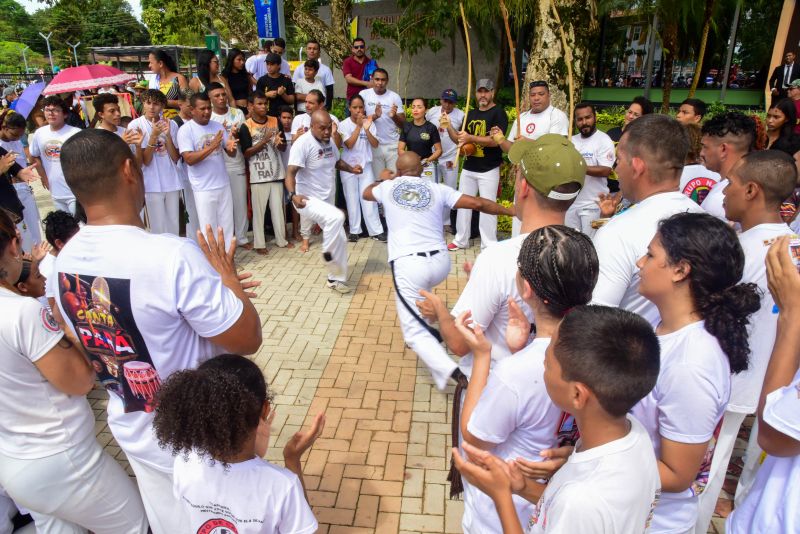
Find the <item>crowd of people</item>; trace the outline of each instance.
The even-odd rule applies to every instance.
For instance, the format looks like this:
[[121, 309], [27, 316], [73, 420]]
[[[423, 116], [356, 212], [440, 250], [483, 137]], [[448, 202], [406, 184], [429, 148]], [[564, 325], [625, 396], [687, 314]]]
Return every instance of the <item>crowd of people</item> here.
[[[30, 513], [38, 531], [55, 533], [314, 532], [318, 526], [305, 494], [301, 458], [325, 428], [324, 413], [290, 439], [283, 451], [285, 468], [264, 460], [275, 406], [263, 372], [247, 358], [262, 346], [262, 319], [251, 301], [259, 284], [235, 266], [237, 248], [267, 254], [267, 210], [276, 246], [309, 251], [317, 231], [329, 289], [349, 293], [349, 246], [364, 234], [386, 244], [403, 338], [428, 368], [439, 390], [454, 383], [451, 496], [464, 495], [463, 532], [706, 532], [746, 415], [756, 414], [727, 532], [797, 532], [800, 465], [800, 258], [797, 112], [789, 99], [772, 102], [764, 131], [753, 117], [732, 110], [706, 119], [706, 105], [695, 98], [681, 103], [676, 119], [657, 113], [643, 96], [629, 103], [623, 126], [605, 133], [597, 129], [595, 107], [585, 102], [574, 106], [574, 134], [567, 114], [552, 105], [548, 81], [530, 82], [527, 110], [510, 124], [489, 78], [475, 83], [477, 107], [461, 111], [455, 90], [443, 87], [438, 107], [414, 98], [408, 120], [402, 99], [388, 88], [389, 74], [366, 55], [365, 41], [357, 37], [343, 69], [347, 83], [347, 116], [329, 114], [335, 83], [315, 41], [307, 43], [308, 61], [290, 77], [280, 38], [250, 59], [234, 49], [222, 71], [216, 55], [204, 53], [197, 78], [185, 80], [168, 57], [155, 51], [149, 60], [158, 82], [137, 95], [142, 115], [124, 125], [117, 94], [95, 96], [96, 126], [84, 129], [69, 125], [70, 105], [57, 95], [42, 100], [43, 123], [24, 144], [26, 120], [5, 112], [0, 131], [0, 300], [0, 356], [4, 364], [0, 405], [0, 532], [17, 509]], [[471, 246], [471, 212], [480, 211], [480, 255], [465, 268], [470, 278], [451, 310], [434, 290], [451, 272], [450, 252]], [[97, 381], [109, 392], [107, 423], [136, 476], [135, 484], [94, 439], [94, 416], [86, 397]], [[513, 164], [514, 206], [496, 203], [504, 157]], [[41, 221], [28, 183], [40, 178], [56, 208]], [[497, 215], [514, 216], [512, 237], [497, 241]], [[445, 238], [453, 209], [458, 210], [451, 243]], [[336, 207], [338, 170], [345, 205]], [[789, 81], [788, 92], [800, 94], [800, 81]]]

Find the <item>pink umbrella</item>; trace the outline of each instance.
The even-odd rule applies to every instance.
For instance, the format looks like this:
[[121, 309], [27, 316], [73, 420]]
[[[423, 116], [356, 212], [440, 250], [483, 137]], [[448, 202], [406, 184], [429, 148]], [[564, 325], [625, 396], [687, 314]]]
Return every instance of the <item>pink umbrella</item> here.
[[92, 64], [64, 69], [58, 73], [44, 90], [43, 94], [47, 95], [72, 92], [79, 90], [88, 90], [106, 86], [121, 85], [136, 79], [135, 75], [124, 72], [116, 68], [99, 64]]

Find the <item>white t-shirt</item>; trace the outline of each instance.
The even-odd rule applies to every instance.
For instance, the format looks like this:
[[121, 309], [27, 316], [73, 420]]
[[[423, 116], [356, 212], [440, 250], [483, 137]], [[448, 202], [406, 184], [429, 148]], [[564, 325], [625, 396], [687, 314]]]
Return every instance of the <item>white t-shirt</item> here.
[[[316, 77], [313, 82], [308, 82], [303, 76], [299, 79], [294, 81], [295, 87], [295, 93], [308, 94], [311, 90], [316, 89], [320, 91], [324, 96], [326, 92], [325, 87], [319, 77]], [[306, 110], [305, 100], [298, 100], [297, 107], [299, 112], [305, 112]], [[297, 69], [302, 70], [302, 66]]]
[[[604, 132], [597, 130], [586, 139], [580, 134], [573, 135], [571, 140], [576, 149], [582, 156], [588, 166], [601, 166], [612, 168], [615, 160], [615, 146], [610, 137]], [[609, 192], [606, 177], [591, 176], [587, 174], [584, 179], [584, 185], [574, 202], [571, 208], [577, 208], [588, 205], [595, 206], [599, 195]]]
[[709, 170], [704, 166], [700, 164], [689, 164], [684, 166], [680, 180], [679, 191], [687, 196], [701, 205], [711, 190], [721, 179], [718, 173]]
[[108, 423], [112, 433], [126, 454], [158, 470], [171, 472], [173, 457], [158, 446], [152, 427], [154, 398], [162, 382], [177, 370], [194, 368], [221, 351], [207, 339], [226, 331], [238, 320], [244, 305], [224, 284], [194, 241], [167, 234], [151, 234], [143, 229], [130, 226], [86, 226], [66, 244], [56, 259], [60, 296], [56, 299], [62, 315], [88, 353], [100, 381], [109, 390]]
[[[752, 487], [745, 499], [728, 518], [725, 530], [730, 534], [777, 533], [800, 533], [800, 483], [800, 456], [776, 457], [768, 455], [759, 470]], [[767, 396], [763, 413], [763, 420], [777, 431], [796, 440], [800, 440], [800, 374], [799, 371], [790, 385], [772, 392]]]
[[80, 131], [80, 129], [64, 124], [58, 131], [53, 131], [48, 124], [36, 130], [30, 142], [29, 149], [32, 156], [40, 158], [49, 182], [50, 191], [53, 197], [59, 199], [73, 199], [74, 195], [67, 185], [62, 170], [60, 160], [61, 147], [66, 140]]
[[[533, 113], [529, 110], [524, 112], [519, 115], [519, 120], [521, 128], [521, 136], [531, 140], [535, 140], [545, 134], [552, 133], [567, 136], [568, 134], [569, 121], [567, 115], [562, 111], [551, 105], [540, 113]], [[517, 128], [517, 119], [512, 122], [508, 138], [512, 142], [518, 137]]]
[[178, 132], [178, 144], [180, 153], [192, 152], [201, 150], [210, 144], [218, 131], [223, 131], [223, 141], [216, 151], [200, 162], [193, 165], [187, 165], [189, 178], [193, 191], [208, 191], [228, 186], [230, 182], [222, 155], [224, 151], [223, 147], [227, 144], [228, 135], [222, 125], [211, 120], [205, 125], [201, 125], [192, 120], [185, 123]]
[[[170, 156], [167, 147], [166, 134], [161, 134], [158, 138], [150, 164], [142, 165], [145, 189], [145, 193], [153, 193], [177, 191], [182, 188], [177, 166]], [[143, 137], [142, 144], [142, 152], [150, 143], [153, 127], [149, 120], [143, 116], [133, 120], [127, 128], [133, 130], [137, 129], [142, 132]], [[170, 134], [174, 145], [177, 149], [178, 127], [174, 122], [170, 126]]]
[[[306, 113], [296, 115], [293, 119], [291, 128], [292, 134], [295, 134], [300, 128], [304, 128], [304, 132], [308, 132], [310, 130], [311, 122], [311, 114]], [[332, 121], [336, 126], [338, 131], [339, 127], [340, 129], [341, 124], [339, 120], [336, 116], [331, 113], [328, 113]]]
[[389, 116], [392, 105], [397, 105], [397, 113], [404, 113], [403, 103], [399, 95], [392, 91], [387, 89], [383, 94], [379, 95], [375, 92], [373, 88], [363, 89], [359, 94], [364, 99], [365, 107], [365, 114], [368, 116], [374, 115], [376, 107], [380, 106], [382, 110], [381, 115], [373, 122], [376, 126], [377, 136], [380, 144], [394, 144], [399, 141], [401, 130]]
[[245, 534], [276, 534], [280, 533], [309, 534], [316, 532], [318, 524], [306, 499], [299, 478], [289, 470], [272, 464], [260, 458], [254, 458], [244, 462], [231, 464], [226, 468], [219, 462], [212, 462], [192, 452], [187, 461], [180, 455], [175, 458], [173, 480], [173, 493], [181, 503], [189, 518], [190, 532], [214, 534], [232, 533]]
[[[661, 457], [661, 437], [680, 443], [693, 444], [705, 443], [711, 440], [717, 425], [721, 419], [730, 396], [730, 368], [728, 359], [714, 336], [705, 330], [703, 321], [698, 321], [669, 334], [658, 336], [661, 349], [659, 376], [655, 388], [630, 411], [648, 431], [657, 457]], [[680, 493], [662, 492], [653, 520], [653, 532], [686, 532], [695, 524], [698, 509], [697, 489], [691, 487]], [[707, 472], [710, 465], [710, 456], [707, 465], [701, 465], [701, 472]]]
[[[550, 343], [550, 338], [537, 338], [522, 350], [498, 362], [491, 371], [486, 385], [468, 423], [468, 429], [471, 434], [482, 441], [496, 444], [491, 453], [503, 460], [522, 458], [534, 461], [544, 460], [538, 453], [557, 445], [557, 432], [562, 412], [554, 405], [547, 392], [543, 379], [545, 351]], [[492, 499], [470, 484], [465, 483], [464, 510], [463, 522], [465, 529], [471, 532], [502, 532], [501, 524]], [[521, 523], [525, 524], [533, 512], [533, 503], [514, 495], [514, 503]]]
[[[492, 362], [496, 363], [511, 354], [505, 339], [505, 334], [508, 321], [508, 298], [512, 296], [531, 322], [534, 321], [533, 313], [519, 295], [516, 283], [517, 261], [521, 246], [528, 234], [521, 234], [512, 238], [489, 245], [476, 259], [466, 285], [450, 314], [455, 317], [468, 310], [472, 310], [472, 320], [482, 327], [485, 337], [492, 343]], [[459, 368], [467, 376], [471, 375], [473, 358], [471, 353], [459, 359]]]
[[660, 483], [656, 459], [644, 428], [633, 418], [628, 416], [632, 428], [626, 437], [580, 452], [580, 442], [566, 464], [557, 471], [546, 487], [528, 523], [528, 534], [553, 533], [607, 534], [612, 533], [641, 533], [646, 532], [655, 502], [659, 499]]
[[[234, 131], [233, 135], [237, 135], [241, 126], [245, 121], [245, 117], [242, 111], [238, 107], [228, 106], [226, 114], [218, 114], [212, 111], [211, 120], [212, 121], [222, 124], [225, 129], [226, 135], [230, 137]], [[229, 156], [223, 149], [223, 157], [226, 165], [233, 167], [241, 167], [241, 170], [244, 170], [245, 160], [241, 147], [238, 145], [234, 156]]]
[[300, 167], [296, 175], [296, 194], [327, 201], [333, 191], [335, 176], [335, 165], [339, 158], [339, 151], [332, 139], [325, 143], [318, 140], [309, 132], [294, 141], [291, 148], [288, 165]]
[[727, 186], [730, 181], [726, 178], [722, 178], [708, 193], [701, 204], [702, 208], [708, 213], [728, 223], [723, 205], [724, 195], [723, 191]]
[[[351, 137], [357, 126], [350, 117], [338, 123], [338, 131], [342, 137], [343, 145], [343, 149], [341, 159], [352, 166], [357, 165], [365, 166], [372, 161], [372, 147], [363, 128], [360, 131], [358, 138], [352, 148], [348, 148], [344, 142]], [[369, 133], [376, 137], [376, 128], [373, 122], [369, 128]]]
[[[284, 170], [287, 170], [288, 166], [289, 157], [293, 141], [294, 132], [288, 132], [284, 131], [284, 135], [286, 143], [285, 146], [284, 151], [280, 152], [280, 153], [284, 167]], [[281, 128], [283, 126], [278, 126]]]
[[733, 412], [749, 414], [755, 412], [776, 336], [778, 313], [774, 300], [768, 288], [765, 261], [767, 252], [771, 244], [780, 236], [793, 234], [792, 230], [784, 223], [758, 225], [738, 236], [746, 259], [741, 283], [756, 283], [761, 293], [761, 304], [759, 310], [749, 317], [749, 337], [750, 354], [748, 370], [733, 375], [731, 385], [731, 397], [727, 409]]
[[85, 397], [80, 395], [67, 395], [56, 388], [44, 378], [34, 364], [54, 347], [64, 335], [51, 314], [34, 298], [20, 296], [4, 288], [0, 288], [0, 356], [3, 371], [0, 375], [0, 443], [0, 452], [7, 456], [22, 459], [35, 459], [50, 456], [77, 446], [94, 432], [94, 415]]
[[[315, 78], [315, 80], [319, 80], [324, 87], [335, 85], [335, 81], [331, 70], [328, 66], [324, 64], [318, 58], [319, 65], [319, 69]], [[304, 66], [300, 65], [295, 70], [292, 76], [292, 81], [296, 84], [299, 80], [303, 80], [305, 77], [304, 70]], [[325, 89], [321, 90], [325, 95]]]
[[443, 211], [451, 209], [463, 194], [443, 184], [436, 184], [419, 177], [404, 176], [384, 181], [372, 190], [377, 201], [383, 205], [388, 229], [388, 260], [392, 261], [400, 257], [420, 252], [445, 251], [446, 247], [441, 221]]
[[621, 308], [637, 313], [656, 326], [660, 319], [656, 306], [638, 293], [640, 278], [636, 262], [646, 253], [647, 247], [656, 233], [659, 221], [680, 212], [703, 212], [701, 208], [684, 195], [676, 191], [652, 195], [629, 209], [615, 216], [594, 235], [593, 240], [599, 260], [599, 278], [593, 293], [592, 303]]
[[259, 79], [267, 73], [266, 66], [266, 54], [257, 54], [246, 59], [245, 64], [245, 70], [252, 75], [257, 80]]
[[[442, 114], [442, 110], [441, 106], [435, 106], [428, 110], [424, 118], [438, 128], [440, 136], [443, 154], [439, 159], [440, 162], [452, 161], [456, 159], [457, 144], [450, 139], [446, 129], [440, 127], [439, 122]], [[454, 130], [459, 131], [463, 122], [465, 116], [463, 111], [454, 107], [452, 112], [449, 113], [450, 123]]]
[[55, 298], [57, 294], [58, 288], [57, 290], [58, 284], [57, 277], [55, 274], [55, 256], [49, 252], [40, 262], [38, 267], [41, 275], [45, 278], [45, 298]]
[[15, 160], [17, 164], [24, 168], [28, 165], [27, 162], [25, 153], [24, 146], [20, 140], [12, 141], [4, 141], [0, 138], [0, 146], [8, 152], [14, 152], [17, 154]]

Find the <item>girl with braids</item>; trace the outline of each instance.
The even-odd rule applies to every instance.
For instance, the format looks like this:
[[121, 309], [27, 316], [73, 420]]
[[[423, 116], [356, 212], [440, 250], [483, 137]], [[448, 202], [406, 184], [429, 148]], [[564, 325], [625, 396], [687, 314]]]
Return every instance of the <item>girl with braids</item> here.
[[274, 410], [264, 377], [258, 366], [243, 356], [224, 354], [206, 361], [198, 369], [180, 371], [170, 376], [160, 389], [153, 428], [160, 445], [175, 455], [173, 476], [175, 496], [183, 503], [183, 511], [188, 517], [191, 532], [210, 532], [221, 526], [239, 534], [302, 533], [316, 532], [318, 525], [305, 497], [300, 458], [322, 432], [325, 420], [324, 414], [317, 414], [309, 431], [295, 433], [283, 450], [285, 469], [262, 459], [267, 450]]
[[663, 220], [645, 255], [637, 263], [641, 280], [639, 292], [657, 306], [662, 321], [656, 329], [661, 347], [661, 367], [656, 385], [652, 392], [635, 406], [632, 412], [649, 432], [658, 461], [662, 492], [649, 533], [686, 532], [694, 529], [698, 511], [698, 495], [704, 487], [713, 454], [713, 444], [709, 447], [730, 397], [731, 374], [747, 370], [749, 353], [747, 328], [749, 316], [760, 308], [760, 298], [755, 284], [740, 284], [744, 267], [744, 254], [734, 229], [710, 214], [680, 213]]
[[[582, 233], [561, 224], [536, 229], [526, 237], [519, 252], [516, 282], [521, 297], [532, 310], [537, 322], [534, 329], [515, 300], [509, 299], [509, 322], [505, 337], [513, 356], [497, 362], [490, 374], [491, 346], [478, 325], [469, 326], [471, 311], [464, 311], [456, 321], [456, 326], [465, 337], [474, 355], [472, 374], [465, 397], [460, 420], [462, 439], [473, 446], [490, 451], [504, 461], [513, 460], [525, 474], [530, 465], [543, 459], [541, 452], [556, 446], [562, 413], [551, 401], [543, 381], [545, 352], [552, 336], [564, 316], [571, 308], [589, 303], [598, 277], [599, 267], [597, 255], [590, 239]], [[464, 495], [465, 510], [462, 522], [464, 533], [502, 532], [500, 521], [491, 498], [473, 486], [465, 484]], [[538, 495], [513, 496], [516, 510], [522, 524], [527, 524]], [[532, 331], [536, 337], [527, 344]]]

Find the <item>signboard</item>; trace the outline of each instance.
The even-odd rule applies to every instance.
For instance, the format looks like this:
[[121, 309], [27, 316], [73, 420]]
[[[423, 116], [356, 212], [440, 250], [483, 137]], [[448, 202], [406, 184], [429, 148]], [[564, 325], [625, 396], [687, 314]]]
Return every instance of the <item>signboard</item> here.
[[206, 48], [218, 54], [220, 50], [220, 40], [218, 35], [205, 35], [205, 40]]
[[272, 39], [285, 35], [285, 25], [283, 7], [283, 0], [254, 0], [256, 15], [257, 29], [259, 38]]

